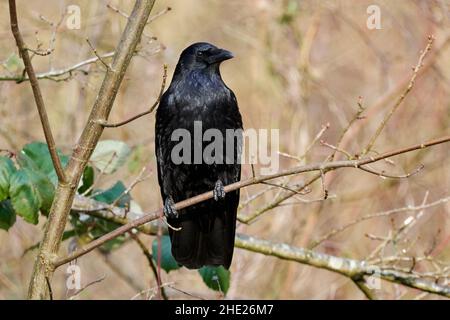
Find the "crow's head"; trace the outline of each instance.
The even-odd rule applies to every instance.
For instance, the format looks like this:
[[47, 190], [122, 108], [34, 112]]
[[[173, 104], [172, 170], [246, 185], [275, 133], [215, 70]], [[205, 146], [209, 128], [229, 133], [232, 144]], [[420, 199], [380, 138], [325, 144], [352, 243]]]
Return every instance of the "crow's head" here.
[[217, 69], [222, 61], [227, 60], [233, 58], [232, 53], [226, 50], [218, 48], [211, 44], [203, 42], [198, 42], [200, 43], [195, 43], [186, 48], [182, 53], [179, 60], [179, 64], [182, 69], [193, 70], [205, 69], [209, 68], [218, 70]]

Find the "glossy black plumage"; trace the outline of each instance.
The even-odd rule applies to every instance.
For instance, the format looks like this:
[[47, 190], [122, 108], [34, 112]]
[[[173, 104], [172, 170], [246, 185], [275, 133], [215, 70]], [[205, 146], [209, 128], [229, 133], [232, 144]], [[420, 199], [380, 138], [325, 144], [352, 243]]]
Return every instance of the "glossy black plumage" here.
[[[174, 164], [171, 158], [172, 148], [179, 142], [170, 140], [173, 130], [180, 128], [187, 129], [194, 136], [194, 121], [201, 121], [203, 132], [210, 128], [218, 129], [226, 136], [225, 129], [242, 129], [242, 121], [235, 95], [224, 83], [220, 75], [219, 66], [222, 61], [232, 57], [231, 53], [207, 43], [196, 43], [185, 49], [180, 56], [171, 84], [162, 97], [156, 116], [156, 133], [155, 144], [158, 169], [158, 179], [163, 200], [166, 205], [170, 196], [176, 202], [215, 189], [219, 180], [224, 186], [240, 180], [240, 164], [237, 158], [240, 151], [240, 136], [234, 140], [234, 164]], [[177, 218], [168, 216], [168, 221], [173, 227], [181, 228], [180, 232], [169, 229], [172, 245], [172, 254], [178, 263], [189, 268], [199, 268], [205, 265], [223, 265], [226, 269], [230, 266], [233, 254], [237, 207], [239, 202], [239, 190], [225, 194], [224, 199], [217, 200], [212, 199], [179, 211]], [[226, 147], [224, 143], [224, 158], [231, 155], [226, 153]], [[202, 149], [210, 142], [202, 142]], [[194, 153], [194, 143], [192, 143], [192, 149]]]

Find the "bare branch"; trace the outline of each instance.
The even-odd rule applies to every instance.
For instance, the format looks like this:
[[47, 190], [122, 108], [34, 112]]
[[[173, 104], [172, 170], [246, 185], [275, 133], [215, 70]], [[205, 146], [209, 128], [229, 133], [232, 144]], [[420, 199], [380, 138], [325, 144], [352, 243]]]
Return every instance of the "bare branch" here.
[[67, 299], [71, 300], [75, 299], [78, 295], [89, 287], [95, 284], [99, 283], [105, 279], [107, 277], [104, 275], [99, 278], [95, 280], [94, 280], [87, 284], [82, 288], [78, 290]]
[[373, 291], [368, 285], [363, 276], [359, 278], [353, 278], [352, 280], [355, 284], [366, 297], [370, 300], [376, 300], [376, 297]]
[[168, 65], [164, 64], [163, 77], [160, 90], [158, 97], [151, 107], [148, 110], [138, 114], [126, 120], [116, 123], [109, 124], [107, 123], [99, 123], [104, 127], [111, 128], [115, 128], [129, 123], [139, 118], [148, 114], [152, 113], [159, 103], [162, 96], [163, 95], [166, 84], [167, 76], [167, 66]]
[[408, 85], [405, 90], [398, 99], [392, 108], [385, 116], [376, 131], [363, 151], [361, 155], [366, 155], [372, 148], [376, 140], [381, 133], [384, 128], [391, 117], [401, 104], [412, 89], [419, 71], [423, 65], [423, 61], [428, 52], [430, 51], [434, 40], [434, 36], [429, 36], [427, 45], [420, 56], [417, 65], [413, 69], [413, 74], [410, 80]]
[[153, 22], [155, 20], [164, 15], [173, 9], [170, 7], [168, 7], [164, 8], [164, 9], [149, 17], [147, 24], [149, 24]]
[[[369, 292], [370, 289], [365, 282], [364, 276], [370, 276], [377, 277], [392, 282], [401, 284], [421, 290], [450, 297], [450, 287], [438, 285], [435, 281], [428, 281], [423, 278], [441, 279], [445, 277], [446, 269], [439, 273], [419, 273], [411, 270], [401, 269], [389, 266], [379, 265], [391, 261], [405, 260], [408, 257], [397, 257], [387, 258], [380, 260], [358, 260], [342, 258], [321, 253], [308, 249], [294, 247], [287, 244], [275, 243], [259, 239], [242, 234], [236, 234], [235, 246], [242, 249], [273, 256], [282, 259], [289, 260], [339, 273], [353, 280], [355, 283], [364, 292], [368, 298], [374, 299], [376, 298], [373, 292]], [[83, 197], [74, 202], [78, 208], [91, 207], [82, 203], [86, 201], [89, 203], [93, 200]], [[155, 228], [145, 228], [140, 231], [150, 235], [156, 235], [159, 231]], [[429, 261], [430, 257], [417, 257], [419, 258], [408, 258], [408, 262], [413, 259], [417, 261]], [[120, 224], [130, 223], [130, 219], [119, 222]], [[110, 216], [106, 212], [104, 218], [110, 221]], [[118, 210], [118, 215], [123, 208], [114, 207], [114, 210]], [[106, 204], [98, 203], [99, 208]], [[167, 234], [167, 228], [163, 231]]]
[[294, 247], [283, 243], [273, 243], [245, 235], [238, 234], [235, 243], [236, 247], [259, 253], [314, 266], [320, 268], [339, 273], [352, 279], [360, 279], [364, 276], [375, 276], [390, 282], [399, 283], [409, 287], [440, 295], [450, 298], [450, 286], [439, 285], [433, 281], [426, 280], [419, 276], [404, 272], [388, 268], [381, 268], [376, 265], [370, 265], [363, 261], [338, 257], [320, 253], [306, 249]]
[[[261, 183], [273, 179], [300, 173], [315, 171], [325, 172], [341, 168], [359, 168], [364, 165], [378, 161], [389, 157], [443, 143], [450, 141], [450, 135], [445, 137], [433, 140], [423, 143], [381, 154], [375, 157], [365, 158], [358, 160], [350, 160], [313, 164], [291, 168], [271, 175], [263, 176], [257, 176], [228, 185], [224, 188], [226, 193], [242, 188]], [[93, 241], [84, 247], [70, 254], [66, 257], [53, 262], [55, 267], [62, 265], [87, 253], [106, 242], [115, 238], [120, 235], [151, 221], [159, 218], [162, 214], [163, 210], [159, 209], [118, 228], [111, 232]], [[179, 202], [174, 205], [177, 211], [212, 198], [213, 196], [213, 191], [210, 191]]]
[[367, 172], [378, 176], [381, 178], [401, 179], [408, 178], [417, 174], [425, 167], [422, 163], [420, 166], [419, 166], [414, 170], [413, 171], [403, 175], [399, 175], [387, 174], [384, 170], [380, 172], [377, 171], [373, 169], [368, 166], [360, 167], [360, 169]]
[[133, 234], [131, 234], [131, 236], [135, 241], [138, 245], [147, 259], [150, 267], [151, 267], [153, 274], [157, 282], [157, 288], [160, 295], [164, 300], [168, 300], [167, 293], [166, 295], [165, 289], [161, 282], [161, 280], [158, 274], [152, 255], [147, 248], [147, 246], [141, 241], [137, 235]]
[[[36, 79], [46, 79], [56, 81], [60, 81], [59, 77], [66, 75], [70, 78], [74, 72], [80, 72], [84, 74], [88, 74], [88, 71], [81, 69], [83, 67], [97, 62], [100, 59], [96, 56], [77, 63], [69, 67], [65, 68], [36, 74]], [[0, 76], [0, 81], [15, 81], [19, 83], [25, 81], [29, 81], [29, 77], [15, 76]], [[114, 56], [114, 52], [110, 52], [99, 56], [103, 59], [108, 58]]]
[[66, 169], [66, 175], [69, 181], [65, 185], [59, 183], [50, 212], [43, 239], [36, 259], [29, 290], [29, 299], [44, 299], [48, 297], [48, 290], [45, 284], [45, 278], [53, 275], [54, 269], [51, 265], [58, 252], [61, 240], [80, 179], [92, 153], [100, 138], [104, 128], [98, 123], [107, 119], [111, 111], [115, 99], [128, 66], [135, 52], [147, 20], [154, 5], [155, 0], [137, 0], [126, 26], [117, 45], [110, 68], [106, 73], [85, 127], [73, 151]]
[[106, 71], [111, 71], [111, 66], [105, 62], [102, 58], [98, 53], [94, 46], [93, 46], [88, 38], [86, 38], [86, 41], [97, 58], [105, 67], [108, 70]]
[[312, 243], [310, 247], [313, 248], [317, 246], [324, 241], [329, 239], [339, 233], [363, 221], [371, 219], [380, 217], [384, 217], [403, 212], [413, 211], [417, 211], [429, 208], [440, 205], [449, 201], [450, 201], [450, 196], [445, 198], [440, 199], [428, 204], [423, 204], [419, 206], [408, 206], [404, 207], [367, 215], [359, 218], [345, 225], [333, 230]]
[[283, 152], [278, 152], [278, 154], [288, 158], [290, 158], [298, 161], [301, 162], [305, 159], [307, 155], [315, 144], [322, 136], [325, 132], [325, 131], [329, 129], [330, 125], [328, 122], [327, 124], [323, 125], [322, 126], [321, 130], [319, 131], [313, 140], [307, 147], [305, 150], [305, 151], [301, 156], [297, 156], [291, 155], [287, 153]]
[[26, 47], [19, 29], [17, 15], [15, 0], [9, 0], [10, 23], [12, 32], [16, 41], [16, 43], [25, 66], [25, 70], [29, 77], [35, 101], [38, 111], [51, 158], [60, 183], [66, 183], [66, 176], [59, 157], [57, 153], [56, 146], [50, 126], [45, 106], [39, 84], [34, 71], [28, 51]]

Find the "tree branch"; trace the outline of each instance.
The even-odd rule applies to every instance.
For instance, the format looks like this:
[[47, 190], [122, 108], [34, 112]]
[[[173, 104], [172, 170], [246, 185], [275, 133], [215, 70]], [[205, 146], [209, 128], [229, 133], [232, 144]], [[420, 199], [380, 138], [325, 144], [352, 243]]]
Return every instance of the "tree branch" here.
[[[432, 293], [450, 297], [450, 286], [439, 285], [432, 281], [423, 279], [431, 275], [414, 272], [408, 272], [390, 267], [380, 266], [373, 262], [350, 259], [324, 254], [308, 249], [295, 247], [282, 243], [275, 243], [242, 234], [236, 234], [235, 246], [242, 249], [304, 264], [338, 273], [352, 279], [358, 287], [370, 299], [376, 298], [368, 286], [364, 279], [365, 276], [374, 276], [394, 283], [398, 283], [413, 288]], [[89, 207], [93, 209], [93, 204], [91, 199], [80, 197], [74, 204], [77, 210]], [[147, 228], [140, 231], [152, 235], [157, 235], [157, 228]], [[104, 211], [98, 213], [100, 218], [103, 214], [104, 219], [109, 220], [110, 216]], [[95, 201], [98, 208], [102, 208], [105, 204]], [[124, 210], [124, 208], [114, 207], [117, 213]], [[120, 223], [125, 224], [130, 219], [125, 219]]]
[[[68, 75], [67, 78], [63, 78], [64, 80], [71, 77], [74, 72], [81, 72], [85, 74], [89, 73], [81, 68], [87, 65], [95, 63], [100, 59], [96, 56], [79, 62], [71, 66], [61, 69], [44, 72], [36, 74], [36, 79], [47, 79], [55, 81], [60, 81], [59, 77], [66, 75]], [[17, 76], [0, 76], [0, 81], [14, 81], [18, 83], [25, 81], [29, 81], [29, 77]], [[109, 52], [99, 56], [103, 59], [113, 57], [114, 52]]]
[[[450, 135], [444, 137], [408, 147], [399, 149], [381, 154], [375, 157], [370, 157], [357, 160], [350, 160], [313, 164], [296, 167], [276, 173], [271, 175], [254, 177], [225, 186], [226, 193], [242, 188], [261, 183], [273, 179], [300, 173], [315, 171], [325, 172], [341, 168], [354, 168], [358, 169], [362, 166], [371, 163], [397, 155], [443, 143], [450, 141]], [[149, 222], [158, 219], [162, 213], [162, 209], [159, 209], [132, 221], [99, 238], [94, 240], [85, 246], [63, 258], [54, 261], [54, 267], [58, 267], [75, 259], [91, 251], [102, 244], [119, 236], [131, 230]], [[179, 202], [174, 205], [177, 211], [212, 198], [213, 196], [213, 191], [210, 191]]]
[[423, 203], [422, 205], [416, 206], [408, 206], [400, 208], [393, 209], [386, 211], [380, 212], [373, 214], [366, 215], [359, 218], [331, 231], [312, 243], [309, 247], [313, 248], [317, 246], [326, 240], [327, 240], [339, 233], [347, 229], [352, 226], [364, 221], [367, 220], [380, 217], [384, 217], [399, 213], [414, 211], [418, 211], [429, 208], [444, 204], [450, 201], [450, 196], [442, 198], [435, 201], [427, 204]]
[[424, 280], [416, 275], [387, 268], [381, 268], [376, 265], [370, 265], [363, 261], [338, 257], [320, 253], [306, 249], [298, 248], [282, 243], [273, 243], [245, 235], [238, 234], [235, 243], [236, 247], [263, 254], [277, 257], [281, 259], [293, 261], [314, 266], [320, 268], [339, 273], [352, 279], [359, 279], [364, 276], [374, 276], [395, 283], [399, 283], [409, 287], [440, 295], [450, 298], [450, 286], [439, 285], [432, 281]]
[[157, 283], [157, 289], [159, 293], [159, 295], [165, 300], [169, 300], [165, 291], [165, 287], [162, 285], [160, 277], [158, 275], [158, 271], [155, 265], [152, 254], [148, 250], [146, 244], [141, 241], [137, 235], [133, 234], [131, 234], [131, 236], [136, 242], [142, 251], [144, 255], [147, 259]]
[[101, 121], [106, 122], [123, 78], [131, 59], [141, 38], [142, 33], [154, 4], [155, 0], [136, 0], [135, 5], [115, 51], [111, 66], [107, 71], [86, 125], [73, 151], [66, 169], [67, 183], [58, 185], [45, 230], [44, 236], [36, 259], [29, 290], [29, 299], [43, 299], [48, 298], [48, 290], [44, 280], [48, 277], [50, 280], [54, 270], [52, 262], [57, 256], [61, 240], [76, 191], [85, 167], [102, 134], [104, 128], [98, 123]]
[[29, 54], [19, 29], [15, 0], [9, 0], [10, 25], [21, 57], [24, 63], [25, 69], [29, 79], [40, 118], [46, 141], [57, 176], [60, 183], [65, 183], [66, 179], [64, 171], [59, 157], [57, 153], [56, 146], [50, 126], [45, 106], [39, 84], [34, 71]]
[[423, 61], [428, 52], [430, 51], [434, 40], [434, 36], [429, 36], [427, 45], [421, 54], [418, 61], [417, 65], [413, 69], [413, 74], [410, 80], [408, 85], [405, 90], [397, 100], [392, 108], [385, 116], [367, 145], [363, 150], [362, 155], [366, 155], [372, 148], [375, 142], [387, 123], [394, 113], [402, 103], [413, 87], [418, 73], [423, 65]]
[[148, 110], [138, 114], [126, 120], [116, 123], [110, 123], [112, 124], [105, 123], [101, 123], [102, 127], [115, 128], [127, 124], [139, 118], [148, 114], [152, 113], [156, 107], [159, 103], [162, 96], [164, 92], [165, 87], [167, 78], [167, 66], [168, 65], [164, 64], [163, 71], [163, 77], [159, 94], [156, 100], [153, 104]]

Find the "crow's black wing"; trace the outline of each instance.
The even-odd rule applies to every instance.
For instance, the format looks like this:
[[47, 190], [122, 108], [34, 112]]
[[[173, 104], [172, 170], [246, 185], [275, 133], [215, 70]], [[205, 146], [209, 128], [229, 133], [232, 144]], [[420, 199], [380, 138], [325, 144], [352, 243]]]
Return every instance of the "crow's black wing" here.
[[[242, 147], [237, 143], [243, 140], [236, 138], [234, 145], [234, 164], [215, 164], [211, 165], [203, 164], [183, 164], [175, 165], [171, 158], [171, 151], [177, 142], [171, 141], [172, 131], [179, 128], [184, 128], [192, 133], [192, 122], [200, 119], [206, 128], [218, 128], [226, 138], [226, 129], [242, 129], [242, 121], [234, 94], [230, 90], [224, 99], [218, 99], [208, 105], [208, 111], [204, 114], [199, 114], [192, 110], [193, 99], [184, 100], [169, 88], [162, 98], [156, 116], [156, 135], [155, 144], [158, 169], [158, 176], [163, 202], [169, 195], [177, 202], [213, 189], [215, 182], [220, 178], [225, 185], [233, 183], [240, 180], [240, 163], [236, 162]], [[233, 254], [237, 207], [239, 202], [239, 190], [226, 194], [225, 199], [217, 202], [211, 199], [179, 211], [179, 218], [173, 219], [168, 218], [169, 223], [181, 231], [176, 231], [169, 229], [172, 245], [172, 253], [177, 262], [189, 268], [199, 268], [205, 265], [222, 265], [229, 269]], [[226, 145], [222, 150], [226, 151]]]

